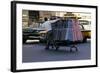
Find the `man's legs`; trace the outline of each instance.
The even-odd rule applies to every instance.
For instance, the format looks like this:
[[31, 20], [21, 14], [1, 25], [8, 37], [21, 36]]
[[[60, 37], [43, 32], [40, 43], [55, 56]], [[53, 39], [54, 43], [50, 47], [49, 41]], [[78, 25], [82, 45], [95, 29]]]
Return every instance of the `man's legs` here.
[[45, 49], [49, 49], [50, 43], [51, 45], [52, 37], [52, 31], [48, 31], [47, 34], [46, 39], [47, 37], [47, 43]]

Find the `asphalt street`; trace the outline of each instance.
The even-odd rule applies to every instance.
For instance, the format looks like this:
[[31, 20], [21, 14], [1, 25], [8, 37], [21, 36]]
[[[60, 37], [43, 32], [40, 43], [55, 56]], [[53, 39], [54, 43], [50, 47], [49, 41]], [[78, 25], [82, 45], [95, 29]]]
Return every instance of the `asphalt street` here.
[[44, 47], [45, 49], [45, 45], [40, 43], [23, 44], [22, 53], [22, 59], [23, 63], [34, 62], [40, 62], [55, 61], [62, 61], [77, 60], [84, 60], [91, 59], [91, 43], [89, 40], [87, 43], [83, 43], [77, 44], [78, 50], [78, 52], [74, 51], [72, 52], [68, 51], [70, 50], [70, 47], [66, 46], [61, 46], [57, 52], [55, 49], [45, 50]]

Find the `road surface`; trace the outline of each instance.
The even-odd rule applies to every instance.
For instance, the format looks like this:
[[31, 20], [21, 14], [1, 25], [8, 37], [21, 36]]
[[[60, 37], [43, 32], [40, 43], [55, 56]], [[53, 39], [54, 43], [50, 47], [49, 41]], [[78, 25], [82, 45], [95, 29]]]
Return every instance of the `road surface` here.
[[45, 50], [44, 47], [45, 49], [45, 45], [36, 43], [34, 44], [35, 43], [31, 44], [33, 43], [29, 44], [23, 44], [22, 53], [22, 59], [23, 63], [34, 62], [40, 62], [55, 61], [62, 61], [77, 60], [84, 60], [91, 59], [91, 45], [89, 40], [87, 43], [83, 43], [77, 44], [78, 50], [80, 51], [76, 52], [72, 52], [68, 51], [71, 49], [67, 46], [64, 46], [60, 47], [58, 51], [53, 50], [55, 49]]

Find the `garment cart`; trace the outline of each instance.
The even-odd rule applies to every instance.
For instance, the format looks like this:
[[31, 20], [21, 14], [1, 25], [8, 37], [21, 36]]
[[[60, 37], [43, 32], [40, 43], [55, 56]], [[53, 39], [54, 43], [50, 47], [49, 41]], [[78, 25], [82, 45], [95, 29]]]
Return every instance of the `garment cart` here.
[[[67, 44], [66, 43], [66, 47], [70, 47], [70, 52], [74, 51], [72, 50], [78, 51], [78, 49], [76, 45], [78, 44], [75, 42], [80, 41], [82, 41], [83, 37], [82, 36], [81, 30], [80, 32], [79, 21], [75, 19], [70, 18], [72, 19], [62, 20], [60, 20], [54, 23], [52, 23], [52, 32], [51, 30], [52, 34], [52, 39], [50, 39], [51, 41], [50, 40], [51, 46], [52, 48], [56, 50], [57, 50], [61, 47], [60, 43], [66, 41]], [[69, 42], [68, 44], [67, 42], [68, 40]], [[50, 35], [49, 36], [50, 38]]]

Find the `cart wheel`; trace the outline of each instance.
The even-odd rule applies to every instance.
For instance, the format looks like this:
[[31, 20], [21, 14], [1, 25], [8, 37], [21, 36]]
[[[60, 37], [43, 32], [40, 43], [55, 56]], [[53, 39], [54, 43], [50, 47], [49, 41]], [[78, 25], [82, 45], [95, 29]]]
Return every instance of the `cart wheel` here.
[[54, 44], [52, 42], [51, 46], [52, 50], [54, 48]]
[[74, 48], [77, 53], [78, 49], [76, 46], [71, 46], [70, 49], [70, 53], [71, 51], [72, 53]]
[[60, 49], [59, 48], [59, 47], [56, 42], [55, 40], [53, 43], [53, 44], [56, 50]]
[[51, 44], [52, 50], [54, 48], [53, 44], [52, 46]]

